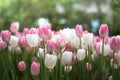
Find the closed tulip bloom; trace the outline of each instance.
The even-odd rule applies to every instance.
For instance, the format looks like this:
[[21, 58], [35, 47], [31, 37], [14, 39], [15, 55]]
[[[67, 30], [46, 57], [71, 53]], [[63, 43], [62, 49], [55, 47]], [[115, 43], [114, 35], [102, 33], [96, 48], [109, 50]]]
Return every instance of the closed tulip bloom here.
[[91, 71], [92, 67], [91, 63], [87, 62], [86, 65], [86, 67], [87, 71]]
[[117, 52], [120, 51], [120, 36], [113, 36], [110, 40], [110, 45], [111, 49]]
[[5, 42], [2, 40], [0, 40], [0, 50], [4, 50], [7, 46], [6, 42]]
[[18, 67], [19, 71], [24, 71], [26, 68], [26, 63], [23, 61], [21, 61], [18, 63]]
[[68, 66], [68, 65], [64, 67], [64, 71], [66, 72], [70, 72], [72, 70], [72, 66]]
[[36, 34], [27, 34], [26, 36], [27, 42], [30, 47], [34, 47], [38, 46], [39, 40], [39, 36]]
[[55, 47], [55, 42], [52, 40], [47, 40], [46, 45], [46, 49], [50, 51], [54, 51]]
[[45, 66], [49, 69], [53, 69], [55, 67], [57, 60], [57, 56], [55, 55], [46, 54], [45, 59]]
[[1, 36], [3, 41], [9, 42], [11, 36], [11, 32], [7, 31], [9, 30], [4, 30], [2, 31], [1, 32]]
[[38, 32], [36, 28], [32, 28], [29, 30], [29, 34], [37, 34]]
[[83, 33], [82, 39], [83, 43], [87, 46], [92, 46], [94, 38], [94, 37], [93, 33], [85, 33], [84, 35]]
[[24, 28], [22, 33], [25, 35], [29, 33], [29, 28]]
[[39, 49], [37, 53], [37, 57], [44, 57], [44, 49], [40, 48]]
[[77, 52], [77, 60], [80, 61], [84, 60], [86, 56], [85, 51], [84, 49], [79, 49]]
[[20, 37], [19, 40], [19, 45], [24, 48], [25, 47], [27, 46], [27, 41], [25, 37]]
[[109, 76], [108, 80], [112, 80], [112, 76]]
[[39, 75], [40, 71], [40, 63], [38, 63], [34, 61], [33, 61], [30, 68], [30, 71], [33, 76]]
[[70, 64], [72, 60], [72, 55], [73, 53], [69, 51], [65, 51], [62, 55], [62, 65], [65, 66]]
[[10, 41], [9, 42], [11, 47], [14, 48], [18, 47], [19, 38], [15, 36], [11, 36]]
[[65, 46], [65, 42], [64, 38], [60, 37], [56, 40], [56, 44], [61, 48], [63, 48]]
[[76, 33], [77, 36], [80, 37], [82, 36], [83, 32], [83, 30], [82, 25], [76, 25], [75, 29]]
[[109, 32], [109, 29], [107, 24], [102, 24], [99, 29], [99, 35], [102, 37], [104, 37], [108, 36]]
[[19, 22], [15, 22], [11, 24], [10, 29], [11, 32], [14, 33], [18, 32], [19, 28]]

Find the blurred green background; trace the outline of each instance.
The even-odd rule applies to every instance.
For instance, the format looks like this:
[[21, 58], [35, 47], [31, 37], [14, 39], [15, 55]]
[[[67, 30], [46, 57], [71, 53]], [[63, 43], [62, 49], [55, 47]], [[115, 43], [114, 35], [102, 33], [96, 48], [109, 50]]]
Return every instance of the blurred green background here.
[[120, 33], [120, 28], [119, 30], [120, 22], [119, 24], [120, 18], [120, 0], [0, 0], [0, 31], [4, 29], [9, 29], [11, 23], [17, 21], [20, 23], [20, 32], [23, 28], [24, 27], [37, 27], [38, 25], [38, 19], [41, 18], [47, 18], [52, 25], [53, 29], [56, 30], [58, 30], [67, 27], [73, 28], [77, 24], [82, 24], [84, 28], [85, 29], [93, 32], [96, 34], [98, 34], [98, 29], [101, 23], [106, 23], [109, 25], [110, 29], [110, 35], [116, 35]]

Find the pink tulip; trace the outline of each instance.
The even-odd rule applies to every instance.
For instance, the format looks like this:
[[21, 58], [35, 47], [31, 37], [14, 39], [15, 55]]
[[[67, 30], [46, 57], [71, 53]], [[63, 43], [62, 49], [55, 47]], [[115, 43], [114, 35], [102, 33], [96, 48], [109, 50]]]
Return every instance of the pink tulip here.
[[95, 42], [100, 42], [101, 41], [101, 37], [97, 36], [94, 37]]
[[40, 71], [40, 63], [38, 63], [34, 61], [33, 61], [30, 68], [30, 71], [33, 76], [38, 75], [39, 75]]
[[110, 40], [110, 45], [111, 49], [117, 52], [120, 51], [120, 36], [113, 36]]
[[108, 80], [112, 80], [112, 76], [109, 76]]
[[24, 71], [26, 68], [26, 63], [23, 61], [21, 61], [18, 63], [18, 67], [19, 71]]
[[27, 41], [25, 37], [19, 37], [19, 45], [24, 48], [25, 47], [27, 46]]
[[99, 35], [102, 37], [104, 37], [108, 36], [109, 32], [109, 29], [107, 24], [102, 24], [99, 29]]
[[22, 33], [25, 35], [29, 33], [29, 28], [24, 28]]
[[68, 43], [66, 45], [66, 51], [71, 51], [72, 49], [71, 45], [72, 44]]
[[6, 42], [5, 42], [1, 40], [0, 41], [0, 50], [4, 50], [7, 46]]
[[57, 39], [56, 44], [61, 48], [63, 48], [65, 46], [65, 42], [64, 38], [61, 37]]
[[75, 30], [78, 37], [81, 37], [83, 33], [83, 30], [82, 25], [76, 25]]
[[54, 50], [56, 53], [60, 53], [60, 48], [55, 42]]
[[51, 40], [47, 40], [46, 45], [47, 50], [52, 51], [55, 49], [55, 42]]
[[32, 28], [29, 30], [29, 34], [37, 34], [38, 32], [36, 28]]
[[42, 26], [41, 25], [38, 29], [38, 35], [42, 38], [46, 39], [50, 39], [52, 35], [52, 32], [50, 27], [46, 25]]
[[17, 22], [15, 22], [11, 24], [10, 29], [11, 32], [14, 33], [18, 32], [19, 28], [19, 23]]
[[9, 42], [11, 35], [11, 34], [8, 30], [5, 30], [1, 31], [1, 36], [3, 41]]

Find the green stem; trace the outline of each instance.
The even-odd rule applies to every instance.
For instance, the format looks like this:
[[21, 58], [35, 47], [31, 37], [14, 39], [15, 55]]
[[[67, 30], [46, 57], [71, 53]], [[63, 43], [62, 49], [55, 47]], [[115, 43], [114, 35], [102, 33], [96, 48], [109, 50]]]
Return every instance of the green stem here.
[[82, 49], [81, 37], [79, 38], [80, 42], [80, 49]]

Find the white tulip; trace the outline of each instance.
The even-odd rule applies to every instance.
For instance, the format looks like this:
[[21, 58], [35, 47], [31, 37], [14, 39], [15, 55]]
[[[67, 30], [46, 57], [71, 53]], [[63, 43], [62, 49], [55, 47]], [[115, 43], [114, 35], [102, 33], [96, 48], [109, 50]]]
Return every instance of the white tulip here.
[[39, 40], [39, 36], [36, 34], [27, 34], [26, 37], [28, 44], [30, 47], [34, 47], [38, 46]]
[[82, 37], [82, 41], [85, 45], [89, 46], [93, 46], [92, 45], [94, 39], [94, 37], [93, 33], [86, 33], [85, 34], [84, 33]]
[[70, 42], [72, 47], [77, 48], [79, 48], [80, 42], [79, 38], [77, 36], [75, 37], [76, 36], [72, 37], [71, 41]]
[[9, 42], [11, 47], [14, 48], [18, 46], [19, 38], [15, 36], [11, 36], [10, 39], [10, 41]]
[[66, 51], [62, 54], [62, 65], [65, 66], [70, 64], [72, 60], [72, 52]]
[[77, 59], [80, 61], [84, 60], [86, 56], [85, 51], [84, 49], [79, 49], [77, 52]]
[[57, 60], [57, 56], [55, 55], [46, 54], [45, 59], [45, 66], [49, 69], [53, 69], [55, 67]]
[[[104, 43], [104, 51], [103, 56], [105, 56], [109, 55], [109, 54], [111, 50], [110, 45], [108, 44], [105, 45]], [[100, 48], [100, 53], [102, 53], [102, 44]]]

